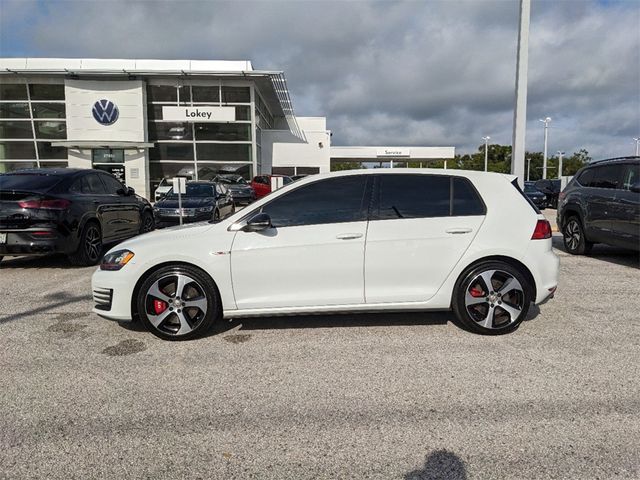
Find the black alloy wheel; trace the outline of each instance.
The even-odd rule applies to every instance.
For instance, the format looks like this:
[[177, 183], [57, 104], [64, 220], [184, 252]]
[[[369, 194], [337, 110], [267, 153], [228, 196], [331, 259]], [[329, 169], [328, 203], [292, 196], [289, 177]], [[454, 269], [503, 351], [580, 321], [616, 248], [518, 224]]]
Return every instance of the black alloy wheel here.
[[69, 255], [69, 260], [73, 265], [82, 266], [88, 266], [95, 265], [101, 258], [103, 248], [101, 231], [99, 226], [96, 222], [90, 221], [85, 226], [81, 235], [78, 248], [75, 252]]

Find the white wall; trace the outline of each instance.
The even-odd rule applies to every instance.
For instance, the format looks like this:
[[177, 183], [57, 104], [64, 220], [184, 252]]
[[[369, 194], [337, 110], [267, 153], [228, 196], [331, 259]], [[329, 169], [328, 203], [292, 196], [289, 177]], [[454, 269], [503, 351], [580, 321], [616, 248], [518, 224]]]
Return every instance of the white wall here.
[[262, 152], [262, 173], [270, 173], [273, 167], [316, 167], [323, 173], [330, 171], [330, 133], [326, 128], [326, 117], [297, 117], [298, 124], [304, 135], [304, 140], [300, 140], [287, 130], [263, 130], [261, 142]]

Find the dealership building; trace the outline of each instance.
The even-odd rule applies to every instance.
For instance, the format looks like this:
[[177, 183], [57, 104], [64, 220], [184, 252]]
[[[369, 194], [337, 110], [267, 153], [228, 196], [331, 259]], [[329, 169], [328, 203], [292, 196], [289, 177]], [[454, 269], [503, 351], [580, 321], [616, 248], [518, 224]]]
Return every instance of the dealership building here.
[[330, 171], [332, 163], [353, 162], [385, 166], [400, 162], [427, 162], [431, 159], [453, 158], [454, 147], [336, 147], [331, 145], [331, 135], [324, 117], [296, 117], [283, 72], [254, 70], [250, 61], [4, 58], [0, 60], [0, 173], [31, 167], [60, 167], [97, 168], [109, 171], [148, 199], [161, 179], [182, 175], [197, 179], [210, 179], [219, 173], [239, 174], [248, 179], [257, 174], [277, 173], [289, 175], [310, 174]]

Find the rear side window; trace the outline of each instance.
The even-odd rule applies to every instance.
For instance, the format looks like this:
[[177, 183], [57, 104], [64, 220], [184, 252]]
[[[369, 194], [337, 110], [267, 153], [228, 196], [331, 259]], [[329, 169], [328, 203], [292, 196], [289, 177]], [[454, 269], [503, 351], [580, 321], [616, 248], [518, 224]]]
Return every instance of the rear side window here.
[[623, 165], [605, 165], [594, 168], [594, 177], [590, 185], [591, 187], [610, 189], [616, 189], [620, 184]]
[[378, 176], [378, 206], [377, 219], [384, 219], [437, 217], [450, 216], [451, 185], [450, 177], [439, 175], [422, 175], [388, 174]]
[[484, 215], [486, 211], [484, 204], [470, 181], [465, 178], [440, 175], [424, 175], [388, 174], [379, 176], [378, 191], [378, 208], [373, 217], [378, 219], [423, 218], [451, 216], [461, 216]]
[[579, 175], [577, 179], [576, 179], [579, 184], [586, 187], [590, 187], [593, 181], [594, 175], [594, 168], [590, 168], [585, 170]]
[[474, 187], [468, 179], [460, 177], [453, 177], [452, 180], [453, 192], [452, 197], [451, 216], [466, 216], [483, 215], [487, 212], [484, 204]]
[[104, 187], [97, 174], [90, 174], [83, 177], [82, 182], [82, 193], [87, 194], [105, 194], [106, 192]]
[[339, 177], [316, 182], [303, 186], [283, 195], [278, 197], [263, 207], [262, 211], [270, 215], [273, 227], [283, 227], [335, 223], [353, 222], [366, 220], [368, 203], [366, 196], [366, 188], [367, 176], [359, 175], [353, 176]]

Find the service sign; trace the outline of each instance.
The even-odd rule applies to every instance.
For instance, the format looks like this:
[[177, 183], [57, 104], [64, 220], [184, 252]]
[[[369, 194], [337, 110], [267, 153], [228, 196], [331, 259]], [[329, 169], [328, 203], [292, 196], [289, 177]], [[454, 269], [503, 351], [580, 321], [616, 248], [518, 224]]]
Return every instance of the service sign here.
[[385, 148], [377, 148], [377, 157], [410, 157], [410, 149], [406, 148], [398, 148], [389, 147]]
[[199, 123], [206, 122], [230, 122], [236, 120], [235, 111], [235, 107], [223, 107], [205, 106], [201, 107], [181, 106], [162, 106], [162, 114], [163, 120], [167, 120], [179, 122], [195, 122]]

